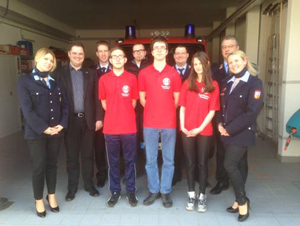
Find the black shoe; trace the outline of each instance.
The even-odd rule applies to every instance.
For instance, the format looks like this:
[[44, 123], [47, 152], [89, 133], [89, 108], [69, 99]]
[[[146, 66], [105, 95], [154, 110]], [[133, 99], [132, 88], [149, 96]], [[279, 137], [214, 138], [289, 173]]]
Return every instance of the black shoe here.
[[72, 201], [75, 197], [76, 192], [72, 190], [68, 191], [68, 192], [65, 198], [67, 202], [68, 201]]
[[100, 189], [101, 188], [105, 186], [106, 179], [105, 178], [103, 179], [98, 179], [97, 181], [97, 185]]
[[126, 196], [127, 196], [128, 201], [131, 206], [133, 207], [137, 206], [138, 202], [138, 200], [135, 194], [135, 192], [128, 192]]
[[166, 194], [161, 194], [163, 205], [165, 208], [169, 208], [172, 207], [173, 203], [171, 197], [170, 198], [170, 193]]
[[[42, 212], [38, 212], [36, 208], [36, 213], [38, 217], [45, 218], [46, 216], [46, 210]], [[35, 204], [36, 206], [36, 201]]]
[[160, 194], [159, 192], [157, 193], [152, 193], [150, 191], [148, 195], [143, 202], [143, 204], [147, 206], [152, 205], [155, 201], [156, 199], [160, 198]]
[[223, 190], [227, 190], [229, 187], [229, 183], [218, 182], [216, 186], [215, 187], [211, 189], [210, 193], [213, 194], [220, 194]]
[[121, 197], [120, 192], [113, 192], [110, 198], [107, 202], [107, 206], [110, 207], [114, 207], [117, 203], [118, 201]]
[[51, 211], [55, 213], [58, 213], [59, 211], [59, 206], [52, 208], [54, 207], [51, 207], [48, 197], [48, 194], [46, 197], [46, 201], [47, 200]]
[[247, 202], [246, 200], [247, 206], [247, 213], [244, 215], [239, 214], [238, 219], [238, 221], [242, 222], [243, 221], [244, 221], [248, 218], [250, 214], [249, 215], [250, 201], [247, 197]]
[[91, 187], [87, 189], [84, 190], [88, 192], [89, 192], [90, 196], [94, 197], [98, 197], [99, 196], [99, 192], [96, 190], [94, 186]]
[[225, 210], [230, 213], [238, 213], [239, 212], [239, 208], [234, 209], [232, 206], [229, 207]]

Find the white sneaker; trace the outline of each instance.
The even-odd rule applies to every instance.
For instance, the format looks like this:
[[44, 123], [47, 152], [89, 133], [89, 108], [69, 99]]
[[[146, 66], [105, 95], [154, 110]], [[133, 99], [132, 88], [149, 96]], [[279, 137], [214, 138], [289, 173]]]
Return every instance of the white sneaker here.
[[194, 191], [190, 192], [188, 192], [188, 198], [189, 196], [188, 201], [186, 206], [186, 210], [191, 211], [195, 210], [194, 209], [195, 202], [196, 200], [196, 196]]
[[200, 193], [199, 199], [198, 202], [198, 206], [197, 211], [200, 212], [205, 212], [207, 211], [206, 196], [205, 194]]

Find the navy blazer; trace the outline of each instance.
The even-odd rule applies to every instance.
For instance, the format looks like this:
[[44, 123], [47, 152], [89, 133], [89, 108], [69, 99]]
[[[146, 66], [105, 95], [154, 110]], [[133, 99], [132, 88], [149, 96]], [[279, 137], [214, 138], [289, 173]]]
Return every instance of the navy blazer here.
[[[191, 72], [191, 65], [187, 65], [186, 69], [182, 78], [181, 75], [180, 75], [182, 82], [182, 83], [187, 79]], [[176, 65], [173, 66], [176, 71], [180, 74], [178, 71], [177, 70], [175, 66]]]
[[[32, 74], [28, 74], [21, 77], [18, 82], [19, 101], [21, 106], [22, 112], [25, 119], [25, 139], [39, 139], [44, 137], [51, 136], [43, 133], [48, 127], [52, 127], [58, 125], [60, 125], [67, 129], [68, 119], [69, 109], [66, 97], [64, 92], [62, 88], [58, 82], [53, 80], [49, 80], [51, 86], [50, 90], [47, 85], [43, 84], [40, 80], [35, 80]], [[53, 136], [62, 136], [64, 129], [59, 134]]]
[[[84, 79], [84, 108], [85, 118], [87, 125], [90, 130], [95, 130], [95, 123], [99, 120], [103, 121], [103, 111], [100, 100], [98, 98], [98, 82], [96, 71], [88, 68], [82, 67], [82, 71]], [[69, 124], [74, 124], [74, 118], [75, 120], [74, 111], [74, 100], [72, 84], [70, 69], [70, 65], [69, 64], [64, 67], [59, 69], [54, 73], [54, 77], [60, 82], [66, 93], [69, 105]]]
[[222, 124], [230, 136], [221, 136], [223, 142], [229, 145], [244, 146], [251, 146], [255, 144], [256, 120], [258, 115], [262, 108], [263, 104], [263, 97], [264, 97], [262, 81], [256, 76], [250, 75], [248, 81], [246, 82], [240, 80], [236, 87], [232, 91], [229, 95], [231, 88], [232, 82], [227, 83], [231, 77], [224, 80], [223, 81], [220, 91], [221, 105], [221, 110], [217, 116], [217, 122]]

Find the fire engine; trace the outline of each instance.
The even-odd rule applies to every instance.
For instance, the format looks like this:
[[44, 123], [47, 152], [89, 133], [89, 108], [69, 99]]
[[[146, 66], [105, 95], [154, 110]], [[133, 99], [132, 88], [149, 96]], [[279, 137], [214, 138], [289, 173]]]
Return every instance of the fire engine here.
[[185, 26], [185, 33], [183, 38], [176, 38], [168, 37], [168, 32], [166, 31], [161, 32], [157, 31], [151, 33], [152, 38], [136, 38], [136, 30], [134, 26], [126, 26], [126, 30], [125, 39], [120, 39], [117, 41], [117, 45], [121, 46], [124, 50], [129, 61], [133, 60], [132, 51], [132, 45], [139, 43], [144, 45], [147, 52], [147, 59], [152, 59], [153, 58], [151, 54], [150, 45], [154, 37], [159, 35], [164, 36], [167, 40], [169, 46], [167, 60], [168, 65], [174, 65], [173, 53], [177, 45], [181, 45], [186, 47], [190, 57], [189, 58], [188, 63], [190, 63], [190, 60], [194, 54], [199, 51], [203, 51], [207, 53], [207, 44], [205, 39], [195, 37], [195, 29], [193, 24], [189, 24]]

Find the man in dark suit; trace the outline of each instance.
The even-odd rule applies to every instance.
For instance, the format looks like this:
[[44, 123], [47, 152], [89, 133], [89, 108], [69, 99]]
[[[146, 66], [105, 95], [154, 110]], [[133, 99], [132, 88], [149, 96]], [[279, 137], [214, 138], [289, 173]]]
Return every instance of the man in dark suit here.
[[68, 52], [70, 64], [62, 68], [55, 73], [56, 77], [63, 86], [66, 93], [69, 104], [69, 125], [65, 135], [65, 142], [67, 154], [68, 189], [66, 200], [69, 201], [73, 200], [78, 189], [78, 185], [80, 172], [79, 155], [81, 155], [81, 163], [83, 180], [85, 190], [93, 197], [100, 195], [93, 185], [93, 169], [94, 165], [93, 158], [93, 147], [95, 132], [99, 130], [102, 127], [103, 113], [100, 106], [100, 102], [98, 98], [97, 77], [95, 71], [81, 66], [84, 60], [84, 46], [80, 43], [72, 43]]
[[[180, 45], [175, 48], [173, 58], [174, 56], [175, 63], [174, 67], [180, 75], [182, 82], [183, 83], [188, 77], [191, 71], [191, 66], [187, 64], [187, 62], [189, 55], [185, 46]], [[172, 184], [173, 187], [177, 182], [181, 181], [182, 175], [182, 171], [181, 167], [183, 156], [183, 150], [181, 138], [179, 130], [179, 112], [180, 108], [178, 108], [177, 111], [177, 134], [176, 138], [175, 155], [175, 166], [173, 179]]]
[[[223, 190], [227, 190], [229, 186], [229, 180], [227, 172], [224, 167], [224, 163], [225, 151], [218, 128], [217, 129], [216, 119], [214, 118], [213, 122], [215, 139], [216, 139], [215, 145], [216, 145], [216, 175], [217, 185], [211, 189], [210, 194], [220, 194]], [[221, 49], [223, 58], [223, 62], [221, 64], [212, 66], [212, 71], [213, 79], [218, 82], [219, 87], [221, 87], [222, 81], [229, 76], [229, 71], [228, 67], [227, 60], [228, 55], [234, 51], [239, 49], [238, 41], [236, 37], [232, 35], [227, 35], [223, 40], [221, 45]]]
[[[105, 182], [108, 174], [107, 169], [106, 152], [105, 141], [102, 127], [100, 130], [96, 131], [95, 136], [94, 146], [95, 150], [95, 163], [98, 171], [96, 174], [97, 182], [97, 186], [101, 188], [105, 185]], [[109, 45], [107, 41], [106, 41], [101, 40], [96, 43], [96, 54], [98, 58], [98, 63], [91, 68], [94, 69], [97, 71], [97, 85], [101, 76], [111, 71], [111, 66], [109, 62]], [[102, 111], [104, 112], [102, 106], [100, 106]]]

